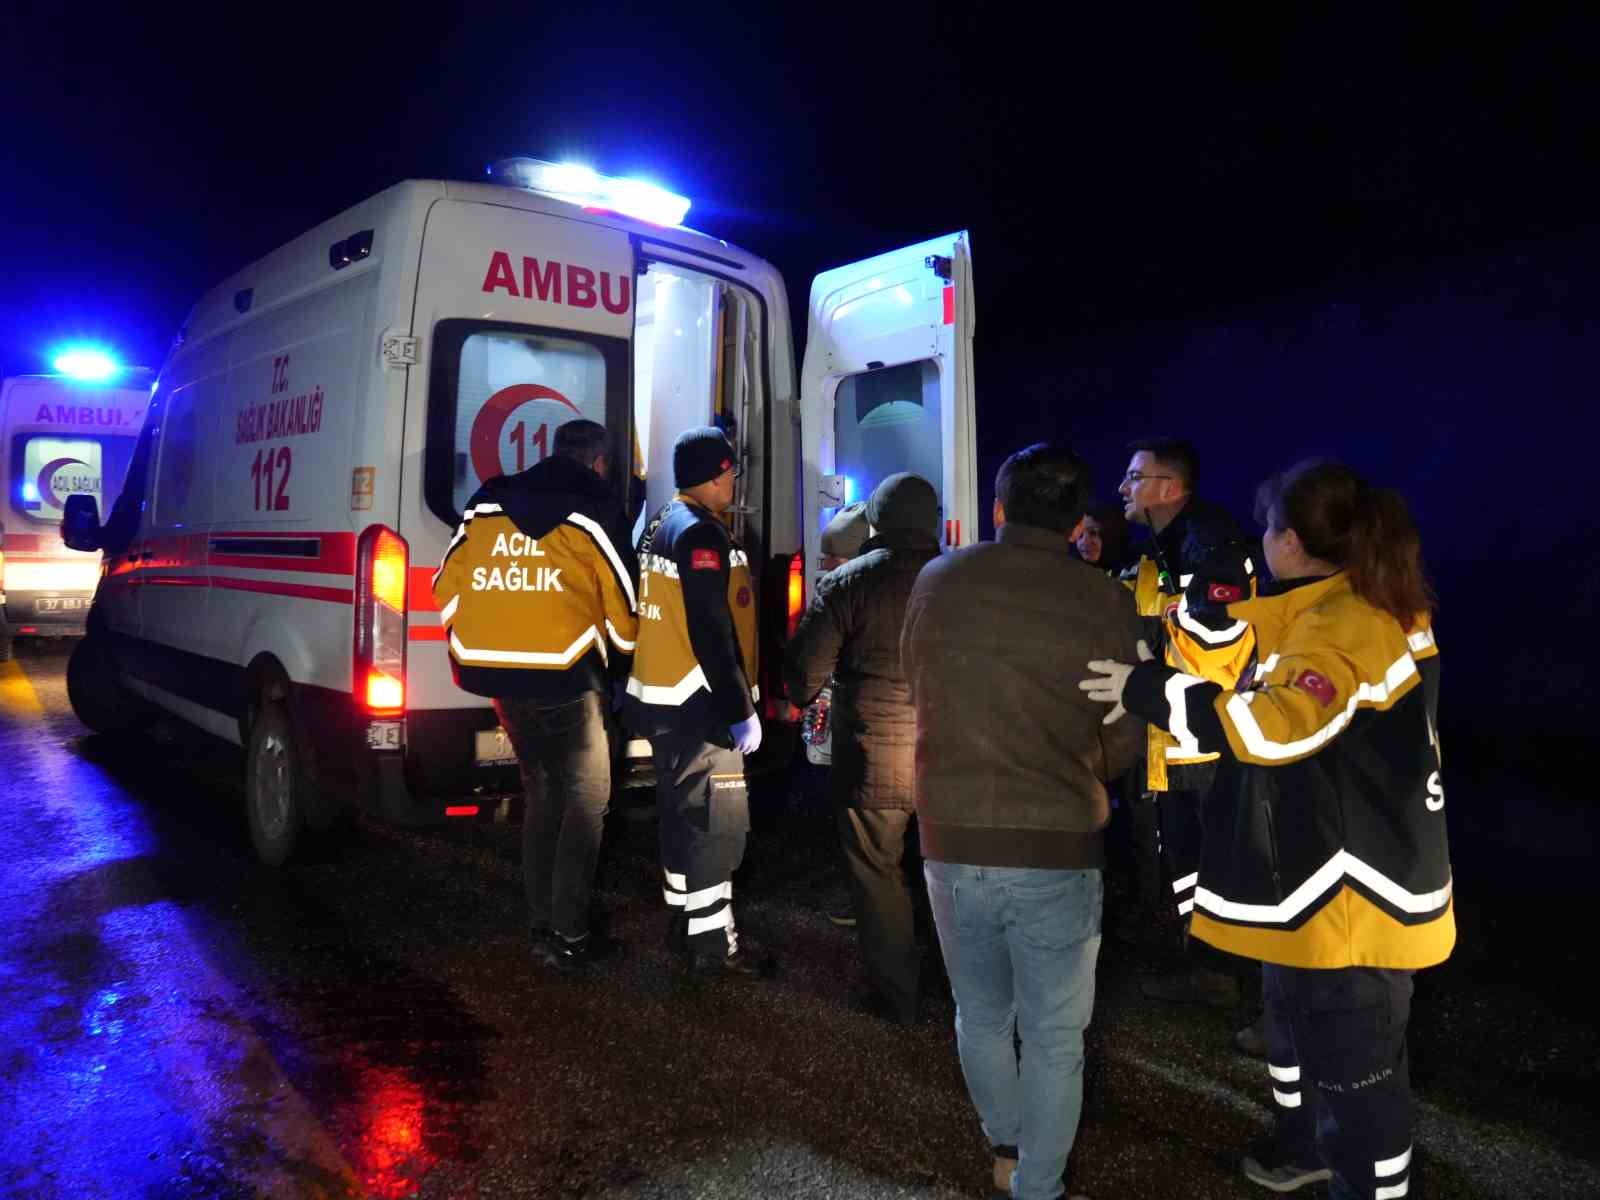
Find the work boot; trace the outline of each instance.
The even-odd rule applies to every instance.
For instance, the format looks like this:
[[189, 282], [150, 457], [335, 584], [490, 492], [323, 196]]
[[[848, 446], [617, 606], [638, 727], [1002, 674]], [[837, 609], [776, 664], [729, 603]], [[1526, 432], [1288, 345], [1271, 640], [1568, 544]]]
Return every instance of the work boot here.
[[1265, 1059], [1267, 1054], [1265, 1031], [1265, 1015], [1263, 1009], [1250, 1025], [1236, 1032], [1233, 1043], [1240, 1052], [1254, 1058]]
[[1171, 1003], [1188, 1004], [1202, 1004], [1218, 1008], [1236, 1007], [1239, 1003], [1239, 990], [1237, 981], [1226, 973], [1198, 967], [1186, 967], [1164, 975], [1147, 978], [1141, 981], [1140, 990], [1146, 997]]
[[993, 1146], [992, 1182], [993, 1192], [996, 1197], [1011, 1197], [1010, 1189], [1011, 1177], [1018, 1164], [1018, 1147], [1006, 1145]]
[[564, 974], [580, 974], [593, 970], [598, 963], [620, 952], [620, 945], [607, 937], [592, 932], [574, 941], [553, 932], [546, 939], [543, 952], [545, 961]]
[[699, 977], [727, 978], [743, 981], [750, 981], [768, 978], [776, 972], [776, 962], [770, 958], [759, 961], [755, 958], [742, 952], [722, 954], [695, 951], [688, 954], [688, 969], [690, 974]]

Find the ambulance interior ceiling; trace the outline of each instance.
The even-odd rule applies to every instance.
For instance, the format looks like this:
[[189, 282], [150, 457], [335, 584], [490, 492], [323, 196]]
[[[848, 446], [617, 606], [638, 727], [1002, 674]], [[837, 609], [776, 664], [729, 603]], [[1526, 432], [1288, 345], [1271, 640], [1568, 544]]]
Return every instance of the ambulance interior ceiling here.
[[735, 443], [747, 452], [744, 403], [752, 388], [751, 368], [738, 353], [740, 329], [755, 327], [754, 299], [742, 288], [680, 266], [654, 262], [638, 284], [634, 354], [635, 425], [641, 469], [646, 479], [646, 503], [633, 533], [636, 539], [642, 532], [644, 521], [675, 494], [671, 449], [678, 434], [692, 426], [732, 422]]

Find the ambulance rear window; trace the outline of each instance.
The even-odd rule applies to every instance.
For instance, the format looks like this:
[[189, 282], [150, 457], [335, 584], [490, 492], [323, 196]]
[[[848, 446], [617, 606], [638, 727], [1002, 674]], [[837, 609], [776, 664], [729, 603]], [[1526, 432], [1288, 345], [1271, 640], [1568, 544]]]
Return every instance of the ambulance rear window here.
[[95, 497], [102, 520], [119, 492], [137, 439], [130, 437], [91, 437], [36, 433], [15, 435], [12, 439], [9, 508], [31, 521], [52, 526], [61, 522], [67, 496], [82, 493]]
[[551, 454], [557, 426], [583, 417], [606, 425], [619, 445], [625, 417], [627, 378], [627, 343], [621, 339], [596, 337], [580, 333], [465, 320], [448, 320], [436, 326], [430, 388], [425, 488], [430, 508], [446, 522], [454, 525], [467, 501], [486, 479], [527, 469]]

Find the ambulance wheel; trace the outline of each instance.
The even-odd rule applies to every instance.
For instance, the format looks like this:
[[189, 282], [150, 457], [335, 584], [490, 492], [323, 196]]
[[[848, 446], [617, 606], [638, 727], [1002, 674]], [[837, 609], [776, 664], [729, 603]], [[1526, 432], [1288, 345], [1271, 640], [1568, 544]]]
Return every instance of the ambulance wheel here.
[[81, 639], [71, 653], [67, 667], [66, 682], [70, 705], [80, 722], [93, 732], [108, 735], [127, 732], [139, 726], [145, 708], [124, 690], [116, 679], [113, 665], [101, 639], [91, 635]]
[[303, 825], [310, 787], [306, 765], [306, 755], [286, 709], [281, 704], [267, 703], [260, 708], [252, 725], [246, 765], [246, 805], [251, 838], [258, 857], [267, 866], [280, 867], [293, 852]]

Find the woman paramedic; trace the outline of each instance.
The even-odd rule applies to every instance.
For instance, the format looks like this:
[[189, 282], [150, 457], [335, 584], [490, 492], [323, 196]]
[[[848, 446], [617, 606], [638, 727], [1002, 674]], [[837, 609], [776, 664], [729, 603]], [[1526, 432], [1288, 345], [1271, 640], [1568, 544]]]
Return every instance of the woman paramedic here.
[[1389, 1200], [1410, 1190], [1411, 1104], [1405, 1036], [1414, 970], [1443, 962], [1455, 943], [1452, 890], [1435, 720], [1438, 662], [1417, 531], [1399, 494], [1370, 487], [1342, 464], [1306, 461], [1263, 483], [1256, 502], [1272, 582], [1254, 598], [1228, 605], [1228, 613], [1255, 625], [1259, 661], [1232, 692], [1157, 663], [1092, 662], [1081, 686], [1094, 699], [1115, 703], [1107, 723], [1129, 712], [1223, 757], [1207, 809], [1191, 933], [1224, 950], [1262, 961], [1269, 1069], [1276, 1114], [1274, 1133], [1249, 1150], [1240, 1166], [1249, 1179], [1281, 1193], [1327, 1178], [1334, 1200]]

